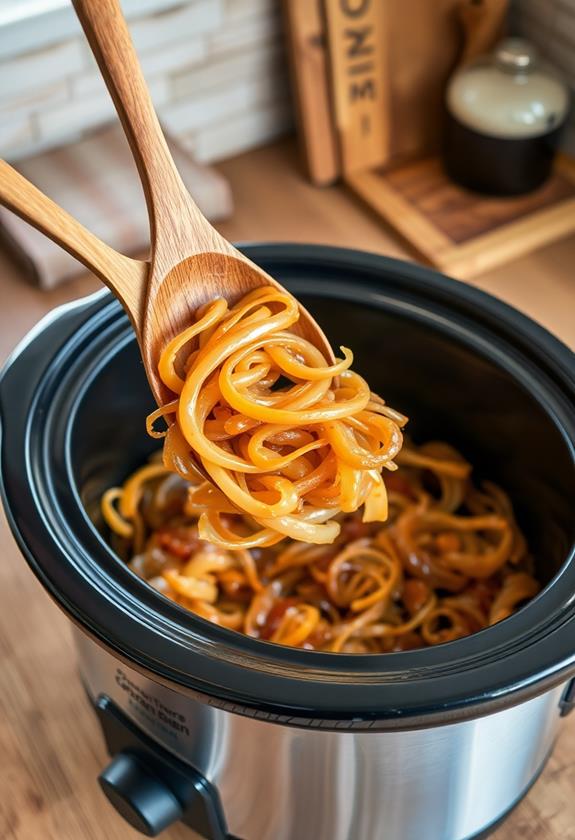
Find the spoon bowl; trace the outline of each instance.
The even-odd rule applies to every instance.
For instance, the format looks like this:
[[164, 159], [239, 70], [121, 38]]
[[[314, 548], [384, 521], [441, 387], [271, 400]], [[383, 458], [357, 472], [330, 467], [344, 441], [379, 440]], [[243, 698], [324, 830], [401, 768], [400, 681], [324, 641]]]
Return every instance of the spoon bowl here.
[[[219, 297], [225, 298], [230, 307], [252, 290], [262, 286], [272, 286], [285, 291], [274, 279], [230, 245], [230, 253], [221, 252], [201, 253], [186, 257], [171, 268], [157, 283], [150, 287], [139, 341], [151, 388], [158, 403], [163, 404], [174, 397], [158, 376], [158, 364], [161, 353], [167, 342], [192, 322], [193, 314], [198, 307]], [[300, 306], [300, 318], [293, 330], [318, 347], [329, 360], [334, 360], [331, 346], [315, 321], [304, 308]]]

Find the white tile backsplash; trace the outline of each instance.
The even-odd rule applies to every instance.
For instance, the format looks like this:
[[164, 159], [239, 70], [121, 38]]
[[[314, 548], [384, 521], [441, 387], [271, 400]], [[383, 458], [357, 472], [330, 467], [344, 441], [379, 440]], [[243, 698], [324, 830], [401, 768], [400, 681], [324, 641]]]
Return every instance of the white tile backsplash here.
[[218, 88], [201, 96], [168, 106], [163, 109], [161, 115], [163, 123], [171, 134], [178, 135], [219, 123], [240, 113], [244, 113], [256, 105], [268, 103], [276, 93], [275, 79], [264, 77], [241, 81], [229, 87]]
[[106, 93], [106, 85], [96, 65], [84, 73], [71, 78], [69, 82], [72, 98], [75, 102], [80, 101], [85, 97], [91, 96], [95, 94], [102, 94]]
[[228, 23], [234, 25], [241, 19], [247, 17], [266, 17], [278, 12], [279, 5], [278, 0], [224, 0], [224, 6], [225, 18]]
[[198, 162], [209, 163], [241, 152], [276, 138], [290, 129], [292, 124], [292, 114], [289, 100], [284, 100], [257, 107], [222, 122], [218, 125], [207, 127], [198, 133], [184, 137], [184, 144], [192, 150]]
[[[286, 130], [291, 121], [278, 0], [122, 0], [122, 5], [157, 109], [167, 128], [190, 148], [196, 145], [202, 160], [213, 160], [255, 146]], [[112, 104], [71, 5], [30, 17], [13, 15], [11, 21], [0, 21], [0, 155], [14, 160], [56, 145], [75, 140], [83, 133], [117, 118]]]
[[279, 80], [284, 77], [286, 68], [285, 58], [282, 46], [277, 42], [259, 44], [256, 49], [251, 49], [215, 58], [209, 62], [173, 75], [173, 86], [176, 99], [192, 99], [201, 92], [221, 87], [226, 89], [243, 79], [256, 77], [267, 76], [278, 80], [278, 97], [286, 93]]
[[145, 15], [153, 14], [164, 11], [174, 7], [183, 5], [182, 0], [121, 0], [121, 4], [125, 17], [129, 20], [135, 17], [141, 17]]
[[167, 48], [160, 49], [147, 52], [142, 55], [142, 67], [146, 77], [152, 77], [186, 69], [206, 59], [208, 54], [208, 46], [205, 39], [198, 38], [192, 39], [186, 34], [180, 41], [173, 43]]
[[158, 49], [180, 39], [187, 32], [192, 41], [204, 34], [214, 32], [223, 22], [223, 6], [221, 0], [192, 0], [173, 9], [137, 20], [130, 27], [130, 32], [137, 50]]
[[163, 122], [169, 132], [176, 136], [224, 119], [226, 115], [235, 113], [243, 108], [246, 95], [245, 82], [232, 88], [216, 88], [208, 97], [201, 96], [192, 98], [169, 105], [163, 110], [162, 117]]
[[40, 84], [33, 89], [16, 97], [9, 89], [0, 92], [0, 113], [7, 118], [21, 114], [29, 114], [40, 110], [44, 110], [67, 101], [70, 97], [70, 84], [68, 78], [61, 81], [46, 85]]
[[[62, 42], [67, 39], [81, 35], [81, 28], [71, 3], [46, 11], [39, 12], [30, 4], [30, 14], [19, 14], [18, 0], [13, 0], [12, 5], [4, 14], [0, 15], [0, 56], [6, 58]], [[126, 18], [130, 20], [171, 8], [182, 5], [182, 0], [122, 0], [121, 4]]]
[[81, 28], [71, 6], [54, 10], [50, 13], [38, 14], [32, 18], [26, 18], [3, 24], [0, 28], [0, 56], [5, 59], [63, 42], [64, 40], [79, 36]]
[[255, 47], [259, 44], [279, 39], [281, 32], [281, 20], [278, 13], [271, 13], [264, 16], [251, 16], [239, 19], [234, 25], [218, 30], [209, 39], [210, 48], [216, 53], [222, 53]]
[[64, 143], [68, 132], [76, 133], [81, 129], [89, 129], [102, 124], [112, 119], [115, 112], [113, 104], [106, 90], [95, 92], [88, 96], [78, 99], [71, 100], [66, 104], [40, 112], [35, 116], [40, 136], [51, 137], [56, 141]]
[[6, 150], [6, 155], [23, 145], [28, 145], [32, 143], [34, 139], [34, 133], [31, 118], [27, 115], [20, 115], [10, 119], [3, 120], [1, 138], [2, 145]]
[[79, 41], [69, 41], [58, 45], [41, 49], [25, 55], [3, 61], [0, 53], [0, 90], [5, 93], [9, 92], [15, 100], [20, 94], [28, 94], [53, 81], [60, 81], [81, 71], [84, 66], [84, 55], [82, 47]]

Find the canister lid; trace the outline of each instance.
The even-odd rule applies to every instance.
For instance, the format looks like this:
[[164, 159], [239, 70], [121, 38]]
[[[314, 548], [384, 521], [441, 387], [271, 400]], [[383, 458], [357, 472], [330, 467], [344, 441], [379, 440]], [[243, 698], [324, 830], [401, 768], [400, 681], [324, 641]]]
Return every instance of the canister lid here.
[[536, 48], [529, 42], [523, 39], [517, 38], [508, 38], [503, 41], [495, 48], [494, 55], [497, 66], [504, 71], [516, 73], [521, 72], [526, 72], [529, 68], [533, 69], [537, 62], [538, 56]]
[[517, 139], [539, 136], [552, 131], [563, 123], [569, 107], [568, 88], [552, 69], [540, 61], [536, 48], [528, 41], [518, 38], [509, 38], [501, 42], [490, 55], [481, 58], [458, 71], [450, 81], [447, 92], [447, 106], [452, 115], [465, 126], [477, 132], [493, 137]]

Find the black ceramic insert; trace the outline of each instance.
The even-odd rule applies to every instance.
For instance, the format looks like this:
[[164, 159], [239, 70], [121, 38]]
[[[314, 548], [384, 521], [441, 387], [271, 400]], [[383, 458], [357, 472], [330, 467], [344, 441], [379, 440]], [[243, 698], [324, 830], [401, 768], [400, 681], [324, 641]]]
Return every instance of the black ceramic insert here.
[[548, 585], [532, 602], [506, 621], [472, 636], [433, 648], [383, 655], [349, 655], [297, 650], [255, 640], [213, 625], [170, 602], [127, 570], [107, 545], [97, 506], [102, 491], [140, 464], [158, 444], [146, 437], [143, 419], [152, 402], [131, 328], [120, 308], [107, 293], [55, 314], [18, 353], [0, 380], [3, 490], [10, 523], [30, 565], [62, 607], [96, 639], [164, 682], [243, 713], [313, 727], [400, 728], [452, 721], [490, 711], [540, 692], [575, 673], [575, 584], [573, 499], [575, 495], [575, 367], [572, 354], [542, 328], [491, 297], [426, 269], [370, 254], [312, 246], [271, 245], [245, 247], [247, 254], [294, 292], [321, 322], [333, 344], [353, 347], [356, 367], [392, 405], [413, 417], [408, 428], [415, 439], [443, 438], [459, 446], [482, 474], [501, 483], [512, 496], [535, 553], [539, 577]]

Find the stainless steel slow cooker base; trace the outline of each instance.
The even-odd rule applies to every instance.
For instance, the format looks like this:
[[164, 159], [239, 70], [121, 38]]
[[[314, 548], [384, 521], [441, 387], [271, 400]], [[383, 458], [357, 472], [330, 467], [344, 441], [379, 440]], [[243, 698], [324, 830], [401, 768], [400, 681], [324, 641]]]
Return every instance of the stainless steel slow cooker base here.
[[156, 683], [111, 657], [108, 652], [76, 629], [75, 635], [82, 678], [94, 703], [105, 696], [155, 742], [201, 773], [219, 792], [228, 832], [244, 840], [373, 840], [384, 835], [392, 840], [469, 840], [506, 814], [528, 789], [549, 756], [560, 721], [560, 702], [565, 687], [560, 686], [531, 700], [496, 713], [455, 724], [409, 731], [363, 732], [312, 731], [260, 721], [201, 703]]

